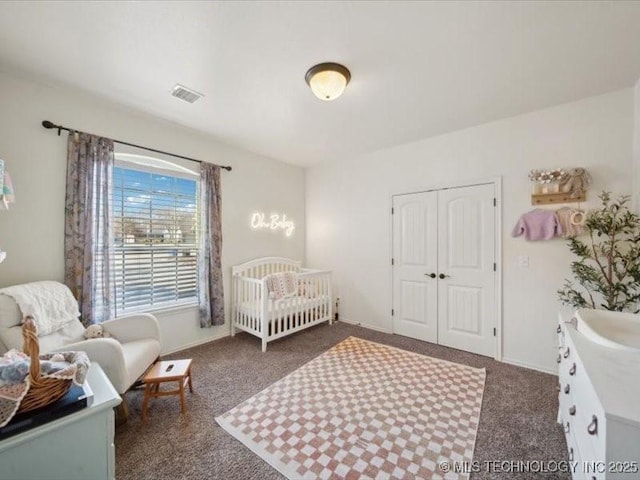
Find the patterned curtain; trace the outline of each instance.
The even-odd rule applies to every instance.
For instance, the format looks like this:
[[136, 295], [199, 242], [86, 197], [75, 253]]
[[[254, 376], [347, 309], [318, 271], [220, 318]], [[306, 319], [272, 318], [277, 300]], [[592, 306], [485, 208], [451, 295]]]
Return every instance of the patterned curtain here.
[[223, 284], [221, 264], [222, 235], [221, 222], [220, 167], [203, 162], [201, 166], [200, 181], [201, 207], [200, 226], [201, 256], [198, 261], [199, 275], [199, 291], [200, 323], [202, 328], [225, 324], [224, 307]]
[[114, 156], [114, 144], [112, 140], [82, 133], [70, 133], [68, 140], [67, 173], [65, 211], [65, 282], [79, 302], [82, 322], [86, 325], [102, 322], [115, 316], [114, 301], [115, 297], [111, 191]]

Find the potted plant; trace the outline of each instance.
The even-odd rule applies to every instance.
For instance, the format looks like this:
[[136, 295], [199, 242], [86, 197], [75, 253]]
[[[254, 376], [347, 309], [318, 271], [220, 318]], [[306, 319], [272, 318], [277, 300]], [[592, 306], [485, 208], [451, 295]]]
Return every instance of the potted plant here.
[[559, 298], [563, 304], [571, 305], [577, 308], [582, 307], [615, 311], [627, 311], [636, 313], [640, 312], [640, 216], [630, 211], [628, 207], [630, 196], [621, 196], [612, 200], [610, 192], [602, 192], [599, 196], [603, 206], [588, 213], [585, 224], [586, 241], [575, 238], [569, 239], [569, 250], [579, 258], [571, 263], [571, 269], [575, 279], [566, 281], [562, 289], [558, 290]]

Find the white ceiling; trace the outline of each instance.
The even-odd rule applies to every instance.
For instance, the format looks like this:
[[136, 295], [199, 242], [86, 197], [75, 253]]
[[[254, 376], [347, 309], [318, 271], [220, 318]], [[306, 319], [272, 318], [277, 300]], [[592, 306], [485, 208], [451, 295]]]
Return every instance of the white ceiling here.
[[[0, 66], [29, 73], [57, 83], [84, 89], [112, 100], [214, 135], [242, 148], [299, 165], [310, 165], [326, 160], [345, 160], [363, 153], [630, 86], [640, 77], [640, 2], [488, 2], [190, 2], [73, 2], [0, 2]], [[306, 69], [324, 60], [342, 63], [352, 71], [352, 80], [342, 97], [332, 103], [317, 100], [303, 81]], [[207, 95], [192, 106], [169, 95], [175, 83], [181, 83]]]

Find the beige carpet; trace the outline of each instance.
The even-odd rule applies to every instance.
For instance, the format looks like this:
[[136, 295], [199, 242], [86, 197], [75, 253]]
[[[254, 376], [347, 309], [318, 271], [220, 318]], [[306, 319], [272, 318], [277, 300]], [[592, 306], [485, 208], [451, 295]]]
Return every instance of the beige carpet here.
[[471, 462], [478, 428], [485, 378], [484, 370], [425, 356], [353, 337], [349, 338], [216, 419], [221, 426], [289, 479], [346, 479], [357, 478], [386, 479], [467, 478], [440, 466]]
[[568, 459], [563, 430], [556, 422], [558, 407], [558, 377], [496, 361], [492, 359], [405, 337], [378, 332], [337, 321], [333, 326], [325, 324], [305, 330], [271, 343], [266, 353], [261, 352], [259, 338], [243, 333], [173, 354], [163, 359], [193, 358], [194, 394], [187, 393], [187, 413], [180, 414], [180, 401], [177, 396], [165, 397], [151, 403], [147, 422], [140, 420], [144, 389], [136, 389], [126, 394], [131, 412], [129, 422], [116, 428], [116, 480], [282, 480], [286, 478], [220, 426], [214, 419], [283, 378], [350, 336], [354, 336], [436, 358], [487, 369], [480, 422], [473, 459], [482, 465], [481, 471], [471, 473], [471, 480], [571, 480], [570, 474], [552, 473], [501, 472], [484, 468], [485, 463], [500, 460], [560, 462]]

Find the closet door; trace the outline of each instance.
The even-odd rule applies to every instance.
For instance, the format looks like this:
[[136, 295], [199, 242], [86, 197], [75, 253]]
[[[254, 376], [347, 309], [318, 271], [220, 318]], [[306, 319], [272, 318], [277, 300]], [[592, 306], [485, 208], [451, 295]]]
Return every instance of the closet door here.
[[420, 193], [394, 196], [393, 201], [393, 329], [393, 333], [431, 342], [437, 342], [437, 218], [437, 192], [424, 192]]
[[494, 329], [497, 319], [497, 306], [494, 265], [495, 259], [495, 227], [494, 184], [438, 190], [438, 344], [493, 357], [496, 351]]

